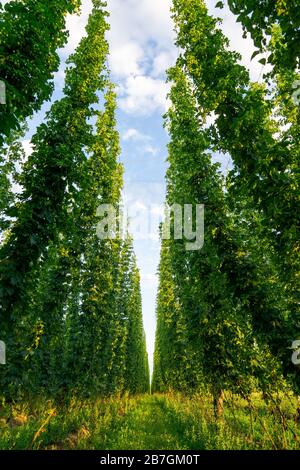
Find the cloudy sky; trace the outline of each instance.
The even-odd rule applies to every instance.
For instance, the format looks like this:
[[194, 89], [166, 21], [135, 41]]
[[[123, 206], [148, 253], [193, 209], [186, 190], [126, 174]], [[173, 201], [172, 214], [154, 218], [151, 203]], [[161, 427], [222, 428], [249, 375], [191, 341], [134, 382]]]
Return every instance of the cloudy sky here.
[[[124, 197], [131, 208], [133, 217], [135, 211], [148, 226], [149, 235], [139, 231], [139, 226], [135, 226], [135, 248], [141, 274], [144, 322], [147, 338], [149, 356], [151, 365], [154, 345], [155, 325], [155, 303], [158, 284], [156, 273], [159, 260], [159, 243], [157, 232], [165, 191], [164, 177], [166, 169], [166, 148], [168, 137], [164, 129], [162, 116], [167, 108], [167, 99], [168, 87], [165, 81], [165, 70], [174, 63], [178, 52], [174, 45], [174, 34], [170, 12], [171, 0], [108, 0], [111, 30], [108, 35], [110, 46], [109, 63], [113, 80], [118, 88], [118, 125], [121, 138], [122, 152], [121, 159], [125, 167], [125, 176]], [[241, 28], [227, 9], [214, 10], [215, 0], [208, 0], [207, 4], [211, 13], [223, 18], [222, 28], [231, 41], [231, 46], [242, 54], [244, 64], [250, 69], [252, 80], [258, 80], [261, 73], [261, 67], [258, 56], [254, 62], [250, 60], [253, 50], [252, 40], [242, 38]], [[56, 87], [53, 99], [60, 99], [64, 76], [64, 62], [70, 53], [74, 51], [84, 33], [88, 15], [91, 10], [91, 0], [84, 0], [81, 15], [69, 17], [67, 23], [70, 34], [69, 41], [66, 47], [60, 51], [62, 65], [55, 78]], [[50, 107], [49, 102], [30, 123], [30, 130], [24, 143], [26, 150], [30, 151], [30, 137], [37, 125], [43, 121], [45, 112]], [[228, 159], [222, 162], [223, 171], [228, 165]]]

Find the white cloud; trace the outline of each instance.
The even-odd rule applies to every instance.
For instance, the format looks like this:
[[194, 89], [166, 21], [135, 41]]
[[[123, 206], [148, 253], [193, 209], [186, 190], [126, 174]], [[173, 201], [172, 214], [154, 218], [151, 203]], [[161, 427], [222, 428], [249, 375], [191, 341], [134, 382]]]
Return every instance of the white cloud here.
[[[142, 133], [136, 129], [134, 128], [128, 128], [124, 133], [122, 137], [123, 140], [127, 142], [129, 141], [133, 141], [136, 143], [146, 143], [151, 141], [153, 139], [149, 135]], [[140, 147], [141, 152], [150, 154], [154, 156], [155, 156], [159, 153], [159, 149], [149, 143], [149, 144]]]
[[136, 200], [133, 204], [128, 207], [128, 211], [132, 216], [132, 213], [139, 212], [147, 212], [148, 209], [144, 201], [140, 200]]
[[64, 86], [65, 80], [65, 74], [66, 76], [65, 69], [65, 64], [61, 64], [59, 71], [55, 72], [54, 75], [54, 82], [56, 89], [62, 90]]
[[144, 147], [144, 152], [153, 155], [151, 156], [155, 156], [159, 153], [159, 149], [158, 148], [151, 145], [147, 145], [149, 146]]
[[153, 62], [153, 66], [151, 74], [154, 77], [158, 77], [164, 75], [167, 69], [173, 65], [175, 64], [176, 59], [176, 55], [174, 50], [170, 48], [170, 51], [164, 51], [160, 53], [155, 57], [154, 58]]
[[174, 34], [172, 21], [170, 15], [171, 0], [108, 0], [108, 8], [110, 12], [110, 17], [111, 29], [109, 34], [109, 38], [111, 45], [126, 43], [131, 40], [136, 41], [140, 44], [146, 44], [149, 40], [153, 40], [162, 47], [169, 48], [173, 43]]
[[174, 62], [175, 54], [173, 25], [170, 14], [171, 0], [116, 0], [108, 0], [108, 8], [110, 12], [110, 22], [111, 28], [108, 35], [111, 51], [109, 62], [112, 72], [112, 78], [118, 82], [119, 106], [125, 113], [149, 116], [157, 111], [162, 112], [166, 111], [166, 98], [169, 88], [165, 83], [165, 70]]
[[122, 137], [124, 141], [130, 141], [128, 140], [139, 141], [146, 141], [151, 140], [151, 137], [141, 132], [134, 128], [130, 128], [126, 130]]
[[165, 81], [142, 75], [143, 76], [131, 76], [126, 80], [125, 87], [125, 96], [120, 96], [119, 103], [121, 109], [129, 114], [137, 114], [145, 116], [148, 116], [157, 111], [163, 112], [166, 110], [167, 102], [166, 98], [169, 90], [169, 84], [166, 84]]
[[153, 285], [153, 286], [158, 284], [158, 275], [151, 273], [146, 273], [141, 276], [141, 279], [143, 282], [147, 282], [149, 284]]
[[85, 0], [82, 4], [81, 9], [79, 14], [68, 15], [66, 21], [66, 27], [69, 32], [69, 36], [68, 41], [66, 45], [62, 50], [62, 55], [67, 56], [74, 52], [80, 41], [82, 37], [86, 35], [85, 27], [87, 23], [89, 15], [92, 9], [92, 0]]
[[163, 204], [158, 204], [156, 205], [152, 205], [151, 212], [151, 214], [162, 217], [166, 216], [165, 215], [165, 205]]
[[33, 150], [33, 146], [30, 140], [23, 140], [22, 143], [23, 148], [25, 152], [26, 157], [28, 157], [32, 154]]
[[142, 64], [145, 58], [145, 55], [142, 47], [138, 43], [132, 42], [128, 42], [128, 43], [121, 45], [112, 48], [109, 58], [109, 63], [111, 71], [115, 76], [121, 78], [126, 77], [132, 75], [139, 75], [143, 73], [143, 66]]

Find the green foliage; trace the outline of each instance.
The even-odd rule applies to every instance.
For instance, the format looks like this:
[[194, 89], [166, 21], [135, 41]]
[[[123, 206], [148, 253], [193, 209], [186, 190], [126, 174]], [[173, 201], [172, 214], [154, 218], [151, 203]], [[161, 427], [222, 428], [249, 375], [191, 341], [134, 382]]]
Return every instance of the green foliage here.
[[[201, 252], [186, 252], [181, 242], [171, 242], [171, 276], [179, 302], [179, 312], [183, 312], [190, 345], [197, 359], [197, 367], [193, 364], [192, 370], [203, 371], [205, 382], [219, 390], [223, 387], [245, 390], [254, 385], [251, 376], [265, 390], [282, 384], [282, 369], [297, 391], [299, 385], [297, 370], [291, 363], [289, 346], [299, 330], [297, 307], [299, 300], [299, 196], [298, 119], [299, 113], [287, 92], [296, 75], [283, 68], [277, 78], [277, 92], [271, 94], [264, 85], [250, 83], [248, 71], [238, 63], [239, 55], [229, 51], [227, 39], [217, 27], [217, 20], [209, 16], [204, 2], [196, 0], [175, 0], [173, 14], [178, 35], [176, 44], [181, 51], [176, 67], [168, 73], [173, 85], [170, 97], [173, 105], [168, 115], [168, 128], [170, 135], [167, 203], [197, 203], [206, 205], [205, 244]], [[216, 166], [211, 163], [210, 153], [215, 151], [232, 156], [234, 167], [226, 181], [226, 193]], [[158, 319], [157, 356], [162, 340], [161, 321]], [[171, 347], [170, 333], [165, 340], [164, 351]], [[273, 48], [280, 36], [273, 34]], [[156, 356], [156, 363], [161, 366], [163, 360]], [[158, 312], [165, 310], [159, 304]], [[207, 123], [214, 116], [213, 124]], [[176, 336], [174, 324], [172, 334]], [[166, 385], [172, 385], [169, 378]]]
[[81, 2], [77, 0], [54, 0], [50, 2], [42, 0], [29, 0], [25, 1], [12, 1], [0, 8], [0, 79], [6, 84], [6, 104], [0, 107], [0, 146], [3, 142], [4, 138], [10, 136], [11, 132], [20, 128], [20, 122], [39, 110], [44, 101], [50, 99], [53, 89], [53, 75], [59, 68], [59, 58], [57, 49], [63, 47], [67, 40], [68, 34], [65, 28], [66, 14], [76, 12]]
[[[0, 384], [4, 395], [20, 404], [1, 408], [4, 432], [0, 448], [123, 448], [128, 440], [137, 448], [274, 448], [294, 448], [298, 437], [293, 415], [297, 402], [282, 400], [279, 390], [291, 397], [291, 389], [299, 394], [299, 372], [291, 361], [290, 343], [299, 336], [299, 223], [300, 189], [299, 166], [299, 110], [291, 95], [297, 74], [299, 27], [294, 2], [229, 2], [229, 6], [252, 36], [259, 50], [268, 49], [273, 67], [266, 83], [251, 83], [248, 71], [239, 64], [240, 56], [229, 50], [229, 42], [218, 27], [218, 20], [209, 16], [203, 0], [174, 0], [173, 15], [180, 54], [176, 64], [168, 73], [171, 106], [165, 118], [169, 135], [167, 183], [167, 205], [205, 204], [205, 244], [201, 251], [185, 251], [185, 240], [162, 240], [159, 289], [157, 299], [157, 326], [152, 391], [157, 392], [181, 391], [184, 396], [158, 396], [130, 399], [126, 396], [149, 392], [149, 369], [143, 325], [140, 279], [131, 239], [100, 240], [96, 234], [98, 206], [103, 203], [119, 208], [123, 169], [119, 162], [120, 144], [116, 124], [116, 97], [106, 66], [108, 51], [105, 2], [94, 0], [86, 35], [68, 61], [63, 98], [54, 103], [32, 139], [33, 152], [25, 163], [20, 141], [24, 119], [32, 115], [51, 94], [53, 73], [59, 62], [56, 50], [66, 42], [65, 15], [80, 6], [77, 0], [44, 5], [43, 1], [11, 2], [0, 13], [0, 78], [6, 82], [9, 102], [0, 109], [0, 139], [6, 139], [0, 154], [1, 183], [0, 190], [0, 304], [1, 338], [7, 345], [7, 366], [1, 369]], [[19, 402], [40, 393], [62, 402], [61, 409], [52, 401], [37, 407], [33, 420]], [[215, 152], [231, 156], [233, 168], [225, 179], [212, 159]], [[89, 397], [121, 395], [125, 398], [91, 403]], [[66, 399], [73, 394], [82, 397], [84, 405]], [[216, 421], [213, 412], [220, 415], [225, 402], [224, 421]], [[150, 426], [152, 434], [150, 441], [144, 427]], [[21, 194], [14, 193], [15, 185], [20, 184]], [[266, 404], [256, 393], [262, 389]], [[17, 420], [23, 431], [14, 431]], [[46, 34], [38, 35], [42, 24]]]
[[[13, 207], [14, 216], [0, 250], [0, 264], [1, 338], [7, 344], [7, 365], [1, 372], [1, 387], [6, 396], [19, 399], [39, 393], [62, 398], [70, 390], [85, 396], [101, 396], [128, 391], [134, 393], [149, 391], [149, 372], [142, 318], [139, 278], [131, 241], [111, 240], [100, 240], [96, 233], [98, 220], [95, 213], [101, 203], [111, 204], [117, 209], [120, 198], [123, 168], [118, 161], [120, 148], [115, 116], [116, 98], [105, 64], [108, 50], [105, 34], [108, 28], [104, 3], [95, 0], [93, 10], [88, 21], [87, 36], [82, 39], [74, 55], [69, 58], [63, 98], [52, 105], [45, 123], [40, 126], [32, 139], [34, 150], [24, 165], [18, 179], [23, 191]], [[12, 162], [17, 164], [18, 148], [16, 144], [12, 152]]]
[[21, 202], [17, 208], [17, 219], [5, 244], [1, 247], [0, 286], [1, 321], [9, 321], [17, 304], [21, 305], [26, 275], [35, 267], [40, 257], [45, 251], [49, 242], [54, 240], [57, 232], [64, 227], [65, 211], [73, 186], [80, 178], [81, 163], [86, 159], [85, 149], [90, 146], [93, 138], [93, 128], [87, 121], [98, 113], [90, 107], [98, 102], [97, 91], [103, 89], [104, 85], [103, 69], [107, 52], [107, 44], [103, 37], [107, 28], [102, 5], [95, 7], [87, 28], [88, 36], [82, 40], [76, 52], [69, 60], [69, 67], [66, 73], [65, 94], [64, 98], [54, 104], [48, 114], [47, 121], [40, 126], [32, 140], [34, 151], [25, 166], [21, 183], [24, 189], [22, 193]]
[[[227, 198], [224, 193], [222, 178], [216, 165], [212, 163], [209, 151], [212, 145], [209, 129], [204, 127], [206, 117], [203, 110], [199, 108], [190, 83], [181, 69], [179, 60], [176, 68], [170, 70], [169, 77], [174, 81], [170, 96], [173, 105], [168, 114], [167, 124], [170, 135], [167, 203], [171, 206], [175, 204], [205, 204], [205, 242], [202, 250], [189, 252], [182, 241], [164, 242], [163, 247], [160, 274], [161, 283], [158, 298], [158, 317], [153, 390], [197, 390], [205, 383], [217, 397], [224, 387], [239, 391], [251, 389], [255, 385], [254, 377], [262, 384], [275, 387], [277, 372], [280, 378], [280, 364], [272, 360], [266, 345], [266, 333], [270, 334], [271, 313], [278, 322], [283, 310], [274, 303], [272, 287], [267, 291], [269, 279], [272, 275], [267, 247], [264, 261], [260, 261], [255, 249], [258, 237], [254, 240], [248, 235], [249, 225], [246, 218], [245, 227], [239, 221], [240, 211], [235, 215], [229, 210]], [[259, 270], [268, 261], [261, 279]], [[265, 365], [261, 367], [260, 360], [264, 356]], [[244, 210], [243, 217], [247, 215]]]
[[245, 34], [250, 33], [255, 45], [258, 49], [258, 52], [265, 52], [274, 25], [278, 25], [282, 32], [282, 46], [280, 55], [275, 55], [271, 54], [268, 59], [269, 63], [275, 65], [275, 69], [282, 66], [288, 69], [294, 70], [299, 64], [300, 20], [299, 5], [297, 0], [228, 0], [228, 5], [231, 10], [237, 17], [238, 22], [242, 24]]
[[154, 368], [152, 380], [152, 391], [157, 392], [164, 392], [170, 389], [188, 391], [192, 383], [201, 381], [201, 373], [193, 355], [193, 346], [189, 342], [186, 319], [184, 318], [174, 278], [172, 274], [171, 263], [170, 244], [166, 241], [162, 241], [161, 259], [159, 269], [160, 282], [157, 299], [157, 317], [156, 336], [154, 358]]
[[15, 188], [18, 183], [18, 179], [20, 170], [20, 166], [25, 157], [25, 152], [19, 140], [23, 135], [23, 132], [16, 133], [11, 139], [8, 139], [7, 144], [0, 149], [0, 225], [0, 231], [2, 236], [5, 236], [5, 233], [11, 225], [14, 214], [14, 207], [16, 200]]
[[140, 287], [140, 276], [137, 268], [132, 246], [125, 243], [122, 267], [122, 276], [119, 297], [119, 309], [123, 314], [127, 324], [127, 333], [125, 355], [125, 389], [133, 394], [140, 393], [147, 393], [149, 390], [149, 374], [148, 357], [146, 347], [146, 339], [143, 327], [142, 314], [142, 303]]

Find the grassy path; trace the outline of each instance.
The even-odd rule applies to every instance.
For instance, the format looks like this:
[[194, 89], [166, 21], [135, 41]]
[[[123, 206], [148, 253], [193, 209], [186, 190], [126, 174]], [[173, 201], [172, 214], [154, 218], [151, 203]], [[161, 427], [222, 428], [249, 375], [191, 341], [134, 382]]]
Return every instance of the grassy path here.
[[113, 439], [107, 443], [109, 449], [118, 450], [118, 449], [139, 450], [171, 450], [184, 449], [185, 447], [182, 441], [183, 437], [182, 431], [176, 426], [168, 408], [165, 398], [161, 396], [146, 396], [140, 398], [136, 407], [125, 418], [121, 426], [114, 435]]
[[33, 449], [59, 450], [70, 449], [113, 450], [177, 450], [232, 449], [299, 449], [300, 435], [299, 425], [293, 417], [297, 406], [297, 400], [285, 399], [282, 408], [288, 426], [283, 428], [281, 416], [274, 415], [271, 408], [257, 394], [251, 398], [255, 406], [251, 416], [247, 401], [239, 399], [232, 408], [229, 402], [225, 406], [224, 417], [217, 422], [214, 416], [211, 397], [204, 395], [189, 398], [179, 394], [167, 394], [165, 395], [144, 395], [133, 397], [128, 396], [91, 399], [70, 398], [66, 403], [60, 404], [52, 400], [39, 399], [25, 403], [0, 403], [0, 449], [28, 450]]

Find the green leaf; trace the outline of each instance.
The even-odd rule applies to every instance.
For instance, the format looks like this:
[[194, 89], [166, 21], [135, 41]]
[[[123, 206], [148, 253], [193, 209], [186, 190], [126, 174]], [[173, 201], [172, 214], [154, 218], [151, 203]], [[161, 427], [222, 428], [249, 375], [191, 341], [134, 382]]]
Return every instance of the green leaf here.
[[259, 52], [261, 51], [257, 50], [252, 54], [251, 59], [252, 60], [258, 55], [261, 53]]

